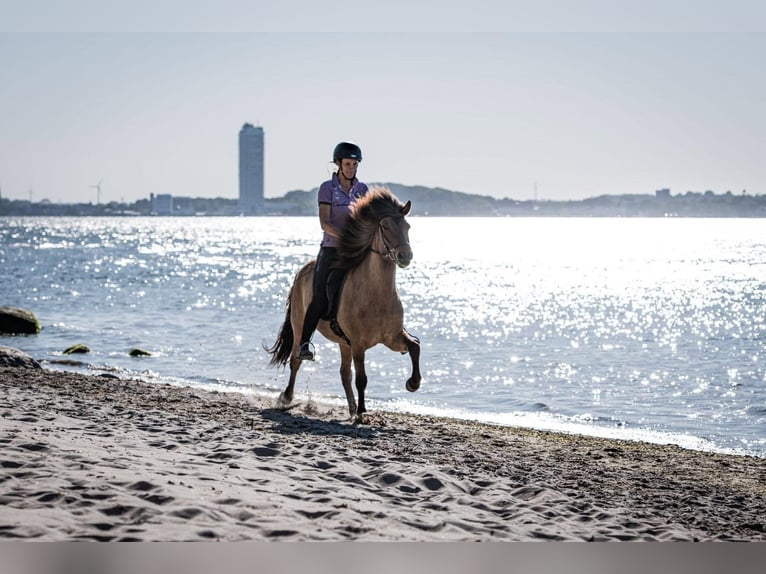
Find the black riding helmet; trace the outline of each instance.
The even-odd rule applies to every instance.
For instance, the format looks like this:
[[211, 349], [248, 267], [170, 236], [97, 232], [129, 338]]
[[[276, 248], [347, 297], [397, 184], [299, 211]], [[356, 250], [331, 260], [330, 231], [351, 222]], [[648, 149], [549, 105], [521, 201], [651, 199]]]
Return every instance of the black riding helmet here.
[[352, 159], [361, 162], [362, 160], [362, 153], [360, 147], [352, 142], [341, 142], [336, 145], [333, 154], [333, 163], [345, 159]]

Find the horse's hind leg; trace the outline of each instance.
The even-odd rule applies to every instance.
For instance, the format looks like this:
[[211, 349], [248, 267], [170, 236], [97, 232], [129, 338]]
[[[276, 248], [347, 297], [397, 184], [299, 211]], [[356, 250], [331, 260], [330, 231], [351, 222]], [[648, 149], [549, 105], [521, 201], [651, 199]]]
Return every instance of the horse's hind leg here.
[[348, 345], [340, 344], [341, 363], [340, 372], [341, 381], [344, 389], [348, 404], [350, 417], [353, 418], [356, 414], [357, 410], [357, 406], [352, 387], [352, 373], [351, 371], [352, 355], [351, 349]]
[[406, 346], [412, 362], [412, 374], [406, 383], [406, 389], [411, 392], [415, 392], [419, 389], [421, 381], [421, 377], [419, 361], [420, 355], [420, 342], [418, 338], [412, 335], [405, 329], [403, 329], [402, 334], [404, 338]]
[[289, 364], [290, 372], [288, 384], [279, 397], [276, 407], [283, 409], [289, 407], [293, 401], [296, 378], [302, 362], [295, 357], [303, 324], [306, 306], [305, 299], [305, 294], [310, 292], [310, 275], [306, 275], [305, 269], [313, 269], [311, 262], [303, 268], [296, 279], [290, 297], [290, 323], [292, 335], [290, 339], [290, 353]]
[[294, 388], [298, 371], [300, 367], [301, 361], [297, 359], [294, 355], [291, 355], [290, 360], [290, 374], [288, 383], [286, 387], [279, 396], [277, 403], [277, 408], [283, 409], [290, 406], [294, 397]]

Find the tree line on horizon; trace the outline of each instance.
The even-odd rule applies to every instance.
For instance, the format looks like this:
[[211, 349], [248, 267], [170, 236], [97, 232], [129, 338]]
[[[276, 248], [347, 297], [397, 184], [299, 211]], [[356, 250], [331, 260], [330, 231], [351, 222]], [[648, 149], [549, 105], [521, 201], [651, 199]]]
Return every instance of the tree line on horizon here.
[[[661, 189], [652, 194], [603, 195], [581, 200], [521, 200], [480, 195], [428, 187], [387, 183], [378, 185], [388, 187], [401, 201], [413, 201], [413, 215], [428, 216], [468, 216], [585, 217], [766, 217], [766, 196], [749, 194], [744, 191], [740, 194], [689, 191], [683, 194], [672, 195], [668, 189]], [[37, 215], [78, 216], [152, 216], [152, 203], [148, 197], [128, 204], [123, 202], [58, 204], [43, 200], [37, 203], [27, 200], [13, 200], [0, 197], [0, 215], [32, 216]], [[265, 198], [262, 215], [285, 216], [308, 216], [317, 214], [316, 194], [315, 190], [293, 190], [278, 198]], [[240, 216], [238, 200], [229, 198], [196, 198], [173, 196], [174, 215]]]

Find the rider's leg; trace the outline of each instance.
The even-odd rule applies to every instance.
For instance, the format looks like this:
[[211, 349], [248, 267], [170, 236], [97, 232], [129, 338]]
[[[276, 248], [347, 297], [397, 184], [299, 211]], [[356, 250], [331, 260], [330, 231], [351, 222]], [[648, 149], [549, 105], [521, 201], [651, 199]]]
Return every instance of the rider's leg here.
[[307, 309], [304, 319], [299, 348], [296, 357], [302, 360], [313, 360], [314, 356], [310, 341], [321, 317], [325, 312], [328, 304], [326, 291], [327, 281], [331, 265], [336, 255], [336, 249], [331, 247], [321, 247], [315, 264], [312, 288], [312, 300]]

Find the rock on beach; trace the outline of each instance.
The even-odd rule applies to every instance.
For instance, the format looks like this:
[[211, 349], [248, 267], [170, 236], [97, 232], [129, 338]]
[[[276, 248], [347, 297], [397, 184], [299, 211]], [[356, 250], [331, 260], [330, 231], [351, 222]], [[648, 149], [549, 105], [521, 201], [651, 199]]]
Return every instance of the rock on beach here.
[[12, 347], [0, 346], [0, 366], [40, 369], [41, 365], [34, 359], [32, 357], [21, 351]]
[[40, 332], [41, 328], [39, 322], [33, 313], [29, 310], [13, 307], [4, 306], [0, 308], [0, 333], [11, 334], [35, 334]]

